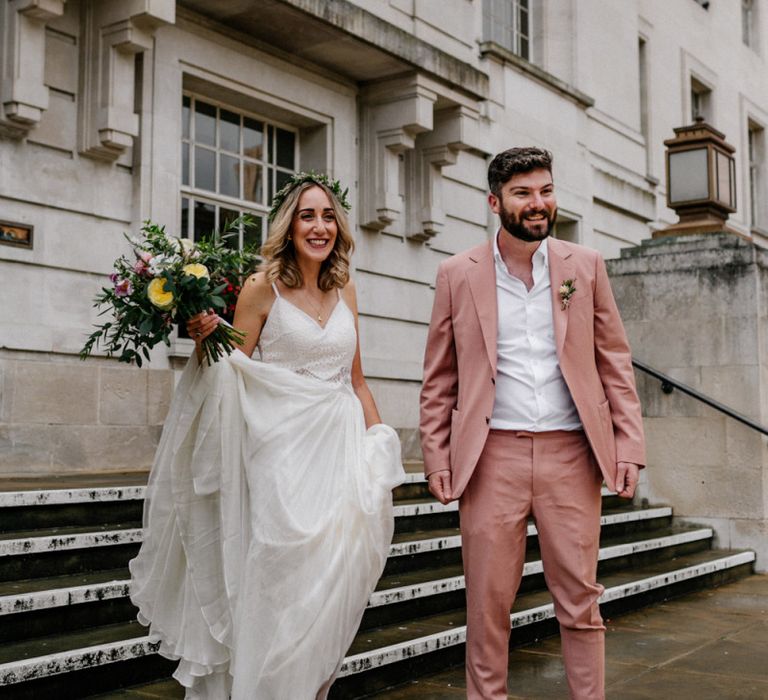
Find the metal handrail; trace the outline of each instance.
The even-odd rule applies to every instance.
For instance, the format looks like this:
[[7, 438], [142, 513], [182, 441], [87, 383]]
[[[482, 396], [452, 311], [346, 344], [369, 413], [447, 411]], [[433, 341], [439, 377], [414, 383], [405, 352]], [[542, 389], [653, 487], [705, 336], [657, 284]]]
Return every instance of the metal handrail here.
[[768, 436], [768, 428], [741, 414], [679, 381], [653, 368], [634, 358], [631, 363], [638, 369], [660, 381], [662, 391], [670, 395], [675, 388], [682, 392], [739, 422], [763, 434]]

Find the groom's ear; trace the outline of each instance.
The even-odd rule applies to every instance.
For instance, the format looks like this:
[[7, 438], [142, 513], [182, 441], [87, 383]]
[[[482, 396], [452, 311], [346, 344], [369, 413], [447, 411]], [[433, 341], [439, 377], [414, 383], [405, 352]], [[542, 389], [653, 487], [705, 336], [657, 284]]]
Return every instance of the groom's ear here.
[[493, 213], [498, 214], [500, 210], [500, 203], [501, 205], [500, 199], [497, 195], [492, 192], [488, 194], [488, 202], [489, 206]]

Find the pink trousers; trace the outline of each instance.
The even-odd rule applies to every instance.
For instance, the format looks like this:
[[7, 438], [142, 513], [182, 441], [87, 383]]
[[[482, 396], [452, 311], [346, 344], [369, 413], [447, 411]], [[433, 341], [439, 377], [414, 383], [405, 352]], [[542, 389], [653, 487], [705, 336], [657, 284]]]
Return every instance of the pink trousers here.
[[[461, 529], [467, 600], [467, 635], [466, 658], [468, 700], [506, 700], [510, 623], [509, 614], [520, 584], [525, 560], [527, 517], [532, 516], [536, 524], [546, 583], [552, 596], [561, 633], [563, 658], [571, 697], [575, 700], [604, 700], [604, 628], [597, 601], [604, 588], [595, 582], [599, 545], [602, 478], [583, 431], [531, 432], [491, 430], [482, 454], [460, 502]], [[510, 692], [514, 693], [514, 678]]]

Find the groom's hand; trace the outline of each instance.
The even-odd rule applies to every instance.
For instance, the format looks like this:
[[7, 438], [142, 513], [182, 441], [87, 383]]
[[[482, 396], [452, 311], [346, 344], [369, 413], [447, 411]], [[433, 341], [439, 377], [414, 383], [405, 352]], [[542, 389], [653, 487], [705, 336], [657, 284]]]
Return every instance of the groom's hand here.
[[451, 474], [450, 470], [442, 470], [431, 474], [428, 478], [428, 487], [433, 496], [444, 505], [453, 500], [451, 489]]
[[618, 462], [617, 466], [616, 489], [618, 496], [625, 498], [633, 498], [639, 479], [639, 468], [637, 464], [626, 462]]

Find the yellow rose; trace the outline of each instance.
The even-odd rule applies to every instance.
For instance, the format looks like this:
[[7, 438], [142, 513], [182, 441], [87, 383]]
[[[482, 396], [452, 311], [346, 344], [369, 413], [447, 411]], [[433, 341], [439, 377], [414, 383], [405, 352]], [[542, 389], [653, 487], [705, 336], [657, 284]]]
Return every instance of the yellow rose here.
[[165, 290], [166, 279], [161, 277], [155, 278], [149, 283], [147, 291], [148, 297], [151, 303], [161, 310], [166, 310], [172, 307], [174, 301], [174, 297], [173, 293]]
[[193, 276], [199, 278], [209, 278], [209, 272], [205, 266], [201, 264], [197, 263], [191, 263], [193, 264], [188, 264], [183, 267], [182, 270], [185, 274]]

